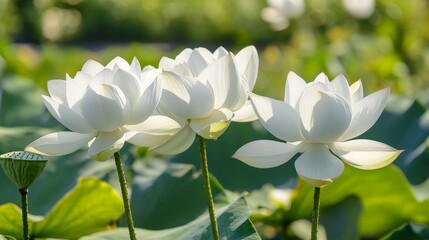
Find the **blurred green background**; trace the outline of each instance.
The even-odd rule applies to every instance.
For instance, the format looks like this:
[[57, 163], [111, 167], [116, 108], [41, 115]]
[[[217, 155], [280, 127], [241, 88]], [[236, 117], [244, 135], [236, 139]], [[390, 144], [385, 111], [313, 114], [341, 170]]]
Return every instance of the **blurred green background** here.
[[[357, 2], [353, 0], [303, 0], [305, 6], [302, 14], [284, 13], [289, 22], [280, 28], [262, 19], [270, 4], [265, 0], [121, 0], [0, 0], [0, 150], [4, 152], [23, 149], [28, 143], [40, 136], [63, 128], [46, 110], [40, 98], [49, 79], [65, 79], [66, 72], [73, 77], [87, 59], [94, 59], [105, 64], [118, 55], [130, 61], [135, 55], [142, 65], [157, 65], [162, 56], [173, 57], [184, 48], [201, 46], [214, 50], [221, 45], [235, 53], [247, 45], [256, 45], [260, 60], [258, 80], [254, 92], [279, 99], [283, 97], [285, 80], [288, 72], [293, 71], [310, 82], [323, 70], [330, 78], [343, 73], [350, 83], [361, 78], [366, 94], [388, 87], [393, 88], [390, 103], [378, 122], [363, 138], [378, 140], [405, 151], [392, 166], [376, 171], [364, 171], [348, 168], [339, 180], [326, 189], [326, 195], [322, 196], [323, 224], [330, 239], [375, 239], [391, 233], [393, 239], [424, 239], [415, 236], [429, 236], [429, 163], [428, 159], [429, 110], [429, 0], [376, 0], [373, 10], [365, 15], [346, 8], [344, 2]], [[311, 209], [309, 188], [298, 185], [292, 161], [280, 167], [271, 169], [254, 169], [229, 157], [241, 146], [251, 140], [273, 138], [256, 123], [233, 124], [219, 141], [208, 141], [210, 169], [219, 182], [214, 180], [219, 196], [249, 191], [248, 204], [253, 211], [252, 219], [264, 239], [279, 239], [288, 234], [300, 239], [293, 225], [298, 219], [309, 219]], [[200, 177], [196, 172], [198, 168], [198, 146], [194, 145], [183, 154], [169, 158], [152, 154], [144, 149], [127, 146], [123, 151], [133, 191], [132, 204], [135, 210], [136, 226], [149, 229], [163, 229], [185, 224], [205, 212]], [[85, 149], [63, 157], [50, 159], [47, 169], [33, 187], [32, 213], [43, 215], [69, 190], [81, 176], [96, 176], [118, 188], [112, 161], [101, 163], [89, 160]], [[12, 186], [0, 171], [0, 204], [19, 201]], [[273, 188], [294, 190], [295, 197], [289, 207], [269, 199]], [[415, 223], [427, 225], [416, 227]]]
[[156, 65], [162, 55], [173, 56], [183, 48], [203, 46], [213, 50], [221, 44], [234, 52], [249, 44], [257, 45], [261, 61], [257, 92], [281, 98], [287, 72], [292, 70], [310, 81], [321, 71], [332, 77], [343, 73], [351, 83], [362, 78], [366, 91], [370, 92], [390, 85], [394, 92], [403, 95], [415, 95], [420, 90], [429, 86], [429, 29], [428, 2], [424, 0], [403, 1], [399, 0], [378, 0], [369, 16], [357, 18], [348, 12], [341, 0], [324, 1], [306, 0], [303, 14], [290, 20], [287, 28], [281, 31], [273, 31], [268, 23], [261, 19], [262, 10], [268, 6], [266, 0], [209, 0], [205, 1], [191, 0], [153, 0], [149, 1], [129, 0], [0, 0], [0, 53], [6, 74], [16, 74], [31, 79], [44, 88], [48, 79], [64, 78], [66, 73], [74, 74], [89, 57], [106, 64], [113, 56], [120, 55], [129, 60], [136, 56], [145, 64]]

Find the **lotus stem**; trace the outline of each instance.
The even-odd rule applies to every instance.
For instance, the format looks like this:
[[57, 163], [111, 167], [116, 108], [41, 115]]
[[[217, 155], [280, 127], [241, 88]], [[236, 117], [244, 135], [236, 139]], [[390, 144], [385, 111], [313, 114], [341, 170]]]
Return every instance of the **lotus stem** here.
[[29, 240], [29, 233], [28, 214], [28, 188], [20, 188], [19, 191], [21, 195], [22, 209], [22, 213], [23, 231], [23, 239], [25, 240]]
[[314, 191], [313, 204], [312, 221], [311, 240], [317, 240], [318, 228], [319, 219], [320, 205], [320, 196], [321, 188], [319, 187], [315, 187]]
[[119, 152], [115, 152], [114, 155], [116, 167], [118, 173], [123, 201], [126, 216], [127, 222], [130, 238], [130, 240], [137, 240], [135, 231], [134, 226], [130, 204], [127, 187], [125, 174], [123, 168], [121, 159], [120, 154]]
[[206, 148], [205, 140], [203, 137], [199, 136], [200, 155], [202, 172], [203, 173], [203, 177], [205, 193], [210, 217], [212, 231], [213, 237], [214, 240], [218, 240], [220, 239], [219, 235], [218, 226], [216, 218], [213, 198], [211, 190], [210, 181]]

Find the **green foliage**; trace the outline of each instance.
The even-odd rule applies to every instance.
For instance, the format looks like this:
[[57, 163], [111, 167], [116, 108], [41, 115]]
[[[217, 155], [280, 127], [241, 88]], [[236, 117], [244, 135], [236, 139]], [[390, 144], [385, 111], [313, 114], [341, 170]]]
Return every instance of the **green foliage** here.
[[419, 225], [411, 223], [400, 227], [398, 230], [393, 232], [382, 238], [382, 240], [399, 240], [406, 239], [421, 240], [428, 239], [429, 237], [429, 227], [427, 226]]
[[[249, 219], [250, 212], [244, 198], [241, 197], [229, 205], [217, 210], [217, 217], [219, 226], [220, 238], [225, 239], [256, 240], [261, 239]], [[209, 215], [205, 214], [195, 220], [185, 225], [179, 227], [156, 231], [137, 229], [137, 236], [142, 239], [153, 240], [157, 239], [170, 240], [188, 240], [211, 239], [212, 237]], [[127, 229], [123, 228], [116, 230], [94, 234], [81, 239], [84, 240], [96, 240], [122, 239], [128, 237]]]
[[15, 240], [17, 239], [10, 236], [1, 235], [0, 233], [0, 240]]
[[[119, 195], [107, 184], [94, 178], [82, 178], [74, 189], [61, 199], [45, 217], [40, 217], [30, 216], [29, 219], [30, 236], [40, 238], [56, 238], [73, 239], [96, 232], [109, 229], [119, 218], [123, 212], [122, 201]], [[9, 203], [0, 206], [0, 233], [10, 235], [20, 239], [22, 234], [22, 229], [21, 210], [14, 204]]]
[[[410, 221], [417, 222], [423, 224], [429, 224], [429, 198], [422, 202], [416, 199], [410, 185], [397, 167], [389, 166], [379, 170], [367, 171], [357, 169], [347, 166], [342, 175], [333, 183], [323, 188], [321, 192], [321, 205], [323, 210], [328, 210], [320, 215], [325, 218], [322, 222], [331, 238], [334, 230], [338, 231], [343, 237], [336, 236], [335, 239], [353, 239], [358, 229], [359, 236], [375, 237]], [[253, 219], [257, 221], [261, 221], [271, 225], [278, 226], [291, 223], [299, 219], [311, 217], [313, 188], [307, 184], [300, 182], [294, 190], [290, 198], [291, 203], [286, 202], [280, 208], [272, 209], [270, 200], [260, 200], [253, 198], [251, 192], [249, 202], [253, 199], [257, 202], [250, 202], [250, 206], [258, 206], [259, 209], [253, 209], [255, 213]], [[342, 228], [337, 224], [346, 224]], [[357, 197], [351, 199], [352, 195]], [[271, 194], [268, 190], [266, 194]]]
[[[165, 229], [183, 225], [191, 221], [199, 216], [206, 211], [207, 206], [202, 184], [203, 182], [201, 172], [196, 170], [193, 165], [187, 164], [170, 164], [162, 160], [152, 159], [145, 163], [136, 162], [133, 167], [134, 172], [133, 191], [131, 205], [134, 210], [134, 221], [135, 225], [146, 229]], [[211, 187], [217, 208], [229, 204], [228, 198], [223, 188], [215, 178], [211, 176]]]

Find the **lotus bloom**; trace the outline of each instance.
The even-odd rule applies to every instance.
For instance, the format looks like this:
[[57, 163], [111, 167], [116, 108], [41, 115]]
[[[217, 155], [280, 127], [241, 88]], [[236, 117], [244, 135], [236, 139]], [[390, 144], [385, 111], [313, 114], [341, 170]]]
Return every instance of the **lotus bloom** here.
[[183, 50], [175, 59], [162, 58], [159, 64], [162, 73], [159, 77], [162, 79], [163, 91], [159, 106], [159, 112], [173, 118], [183, 124], [183, 129], [165, 144], [153, 149], [154, 151], [166, 154], [176, 154], [184, 151], [192, 144], [197, 134], [207, 139], [216, 139], [223, 134], [232, 120], [240, 122], [256, 120], [257, 118], [248, 99], [249, 93], [255, 85], [258, 68], [258, 57], [255, 47], [250, 46], [245, 48], [235, 55], [221, 47], [213, 53], [204, 48], [188, 49]]
[[374, 124], [381, 114], [386, 104], [390, 89], [384, 89], [364, 97], [361, 80], [349, 86], [344, 76], [340, 75], [330, 82], [324, 73], [318, 75], [314, 82], [307, 83], [295, 73], [290, 72], [287, 78], [284, 101], [277, 100], [252, 94], [251, 101], [261, 123], [272, 134], [285, 142], [266, 140], [254, 141], [243, 146], [235, 153], [234, 157], [253, 167], [264, 168], [276, 167], [288, 161], [298, 153], [302, 153], [295, 162], [295, 167], [298, 174], [302, 179], [317, 187], [330, 183], [342, 173], [344, 165], [340, 159], [354, 167], [362, 169], [375, 169], [383, 167], [391, 163], [401, 152], [383, 143], [365, 139], [352, 139], [367, 131]]
[[370, 17], [373, 13], [375, 9], [375, 1], [373, 0], [343, 0], [342, 3], [345, 10], [352, 16], [359, 19], [365, 19]]
[[271, 25], [273, 30], [280, 31], [286, 29], [289, 25], [289, 19], [297, 18], [301, 16], [304, 12], [305, 8], [305, 4], [304, 0], [267, 0], [268, 6], [262, 10], [261, 15], [262, 19]]
[[159, 103], [161, 92], [161, 83], [158, 78], [160, 70], [147, 71], [142, 74], [140, 65], [137, 59], [134, 59], [130, 66], [123, 58], [117, 57], [104, 66], [97, 62], [92, 60], [87, 61], [73, 79], [67, 75], [65, 80], [52, 80], [48, 82], [48, 89], [50, 96], [42, 96], [46, 107], [56, 119], [71, 131], [64, 131], [49, 134], [38, 139], [27, 146], [26, 150], [42, 154], [56, 156], [71, 153], [89, 143], [88, 155], [97, 160], [106, 160], [115, 152], [121, 149], [125, 141], [138, 145], [152, 147], [160, 144], [166, 141], [180, 129], [180, 125], [170, 118], [163, 116], [151, 116]]

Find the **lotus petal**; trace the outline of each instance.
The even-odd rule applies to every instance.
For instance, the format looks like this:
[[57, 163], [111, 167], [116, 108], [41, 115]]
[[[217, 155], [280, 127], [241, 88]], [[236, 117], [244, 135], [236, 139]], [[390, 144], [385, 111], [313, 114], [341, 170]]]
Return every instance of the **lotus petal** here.
[[284, 101], [294, 108], [296, 109], [300, 98], [302, 93], [307, 86], [307, 83], [299, 76], [293, 72], [292, 71], [288, 74], [285, 87], [285, 92]]
[[292, 142], [298, 141], [302, 141], [303, 139], [300, 129], [300, 121], [298, 113], [288, 104], [284, 102], [269, 98], [252, 94], [251, 97], [251, 101], [254, 109], [260, 121], [265, 128], [272, 134], [276, 137], [285, 141]]
[[303, 92], [299, 105], [299, 112], [302, 124], [302, 134], [307, 141], [314, 143], [329, 143], [335, 141], [342, 136], [349, 126], [352, 119], [351, 107], [348, 101], [340, 95], [320, 90], [322, 86], [318, 83], [308, 88]]
[[232, 121], [237, 122], [249, 122], [254, 121], [258, 119], [258, 117], [253, 108], [250, 100], [247, 100], [243, 107], [233, 113], [234, 115], [232, 119]]
[[232, 54], [229, 54], [217, 60], [202, 71], [198, 78], [202, 80], [207, 80], [213, 88], [215, 98], [214, 107], [216, 109], [223, 108], [227, 108], [233, 111], [237, 110], [243, 106], [245, 102], [248, 98], [248, 95], [245, 86], [242, 82], [235, 62]]
[[47, 96], [42, 95], [43, 100], [46, 107], [53, 116], [62, 124], [69, 129], [75, 132], [82, 133], [88, 133], [95, 132], [95, 129], [91, 127], [87, 121], [81, 116], [72, 110], [68, 108], [65, 104], [60, 104], [55, 101], [51, 98]]
[[303, 145], [293, 144], [275, 141], [269, 140], [258, 140], [249, 143], [243, 146], [239, 149], [236, 152], [232, 157], [233, 157], [253, 167], [262, 168], [270, 168], [278, 166], [283, 164], [290, 160], [291, 158], [299, 152]]
[[352, 140], [345, 142], [339, 142], [331, 144], [330, 148], [333, 152], [347, 163], [354, 167], [367, 170], [376, 169], [386, 166], [394, 161], [398, 157], [402, 150], [397, 150], [383, 143], [371, 140], [361, 139], [356, 140]]
[[91, 60], [86, 61], [83, 66], [81, 70], [84, 73], [86, 73], [93, 76], [97, 75], [97, 74], [105, 68], [103, 65], [98, 62], [94, 60], [90, 59]]
[[181, 153], [188, 149], [193, 143], [195, 138], [195, 133], [189, 125], [186, 125], [177, 133], [169, 140], [165, 143], [159, 146], [152, 148], [151, 150], [157, 153], [169, 155], [173, 155]]
[[167, 141], [182, 128], [175, 120], [168, 117], [160, 115], [150, 117], [145, 121], [137, 125], [129, 125], [124, 127], [129, 130], [126, 134], [126, 141], [139, 146], [152, 147], [159, 146]]
[[367, 96], [353, 105], [353, 115], [351, 123], [349, 127], [339, 141], [343, 141], [354, 138], [362, 134], [372, 127], [377, 120], [380, 116], [387, 102], [390, 90], [387, 88], [371, 94]]
[[84, 117], [93, 128], [105, 132], [111, 132], [124, 125], [128, 119], [129, 115], [130, 106], [127, 102], [127, 99], [121, 90], [116, 85], [100, 84], [93, 84], [91, 83], [82, 100], [82, 114]]
[[86, 145], [89, 141], [95, 137], [95, 134], [84, 134], [72, 132], [56, 132], [44, 136], [34, 141], [28, 145], [25, 149], [27, 151], [39, 154], [53, 156], [59, 156], [68, 154], [73, 152]]
[[333, 155], [325, 145], [321, 144], [309, 144], [306, 148], [303, 154], [296, 160], [295, 165], [296, 170], [299, 176], [305, 181], [311, 185], [318, 187], [321, 187], [333, 182], [336, 178], [340, 176], [344, 168], [344, 164], [337, 157]]
[[160, 103], [160, 109], [165, 112], [170, 112], [174, 115], [184, 119], [201, 118], [208, 116], [213, 111], [214, 101], [214, 96], [213, 91], [210, 86], [194, 79], [181, 76], [173, 72], [165, 71], [161, 74], [163, 87], [162, 99]]
[[240, 51], [235, 57], [237, 66], [241, 74], [242, 73], [243, 74], [245, 78], [245, 82], [247, 83], [248, 87], [247, 91], [252, 91], [255, 85], [258, 73], [259, 61], [258, 54], [256, 48], [253, 46], [248, 46]]
[[221, 136], [228, 127], [233, 116], [233, 113], [227, 109], [221, 109], [213, 112], [212, 114], [205, 118], [196, 119], [192, 119], [190, 123], [190, 127], [199, 135], [207, 139], [216, 139]]
[[95, 160], [100, 161], [104, 161], [110, 158], [114, 153], [118, 151], [124, 146], [125, 140], [124, 134], [121, 130], [117, 130], [112, 132], [100, 132], [96, 137], [94, 141], [89, 145], [88, 155]]

